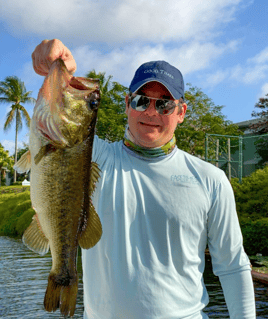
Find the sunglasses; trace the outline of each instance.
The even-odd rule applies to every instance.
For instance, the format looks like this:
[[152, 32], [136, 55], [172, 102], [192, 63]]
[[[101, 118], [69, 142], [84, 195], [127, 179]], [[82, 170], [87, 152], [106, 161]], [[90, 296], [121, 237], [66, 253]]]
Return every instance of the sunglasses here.
[[130, 104], [131, 108], [137, 111], [142, 112], [146, 110], [149, 106], [151, 100], [156, 100], [155, 104], [155, 108], [158, 113], [162, 115], [169, 115], [173, 113], [175, 108], [178, 104], [176, 104], [174, 100], [161, 99], [149, 97], [132, 93], [131, 97], [130, 98]]

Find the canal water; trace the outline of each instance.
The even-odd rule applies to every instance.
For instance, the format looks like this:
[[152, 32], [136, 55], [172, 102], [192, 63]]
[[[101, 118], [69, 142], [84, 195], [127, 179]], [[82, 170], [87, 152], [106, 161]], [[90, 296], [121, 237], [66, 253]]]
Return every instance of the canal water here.
[[[28, 249], [22, 244], [21, 240], [12, 239], [0, 236], [0, 319], [12, 319], [45, 318], [64, 318], [58, 310], [53, 313], [44, 312], [43, 301], [47, 283], [47, 279], [51, 265], [51, 257], [50, 253], [41, 257]], [[217, 277], [214, 276], [208, 263], [204, 276], [204, 278], [210, 298], [210, 302], [205, 310], [210, 318], [229, 318], [227, 309], [221, 287]], [[268, 318], [268, 289], [263, 285], [254, 283], [256, 301], [257, 319]], [[81, 258], [79, 257], [78, 261], [79, 283], [76, 312], [73, 318], [83, 318], [83, 294], [82, 273]]]

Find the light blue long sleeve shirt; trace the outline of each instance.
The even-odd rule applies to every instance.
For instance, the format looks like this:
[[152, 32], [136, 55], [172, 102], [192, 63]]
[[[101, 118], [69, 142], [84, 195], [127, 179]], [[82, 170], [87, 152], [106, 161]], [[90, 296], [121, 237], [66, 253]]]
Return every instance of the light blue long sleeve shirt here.
[[185, 318], [190, 319], [209, 318], [201, 310], [208, 304], [209, 298], [203, 279], [205, 263], [205, 249], [208, 244], [212, 258], [213, 271], [220, 279], [231, 318], [255, 319], [255, 309], [254, 294], [249, 260], [243, 249], [241, 232], [237, 216], [232, 188], [224, 172], [212, 165], [176, 148], [170, 154], [156, 158], [145, 158], [138, 155], [119, 142], [109, 144], [95, 136], [93, 152], [93, 161], [97, 162], [102, 172], [93, 197], [93, 203], [102, 223], [103, 233], [101, 240], [91, 249], [82, 251], [84, 294], [84, 319], [174, 319]]

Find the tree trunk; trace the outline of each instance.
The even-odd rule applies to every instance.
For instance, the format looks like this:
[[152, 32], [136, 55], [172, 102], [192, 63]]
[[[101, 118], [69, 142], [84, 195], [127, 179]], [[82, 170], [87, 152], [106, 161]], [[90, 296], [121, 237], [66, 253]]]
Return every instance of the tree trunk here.
[[[18, 112], [19, 112], [16, 108], [16, 122], [15, 137], [15, 157], [14, 162], [16, 165], [17, 159], [17, 143], [18, 127]], [[14, 179], [13, 183], [16, 183], [16, 170], [14, 170]]]

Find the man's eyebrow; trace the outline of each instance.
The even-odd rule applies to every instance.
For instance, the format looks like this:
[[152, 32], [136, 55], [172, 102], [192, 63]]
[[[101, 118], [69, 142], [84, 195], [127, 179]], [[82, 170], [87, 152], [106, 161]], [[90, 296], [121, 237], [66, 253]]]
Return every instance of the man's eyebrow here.
[[170, 95], [164, 95], [163, 94], [162, 99], [172, 99], [174, 98]]

